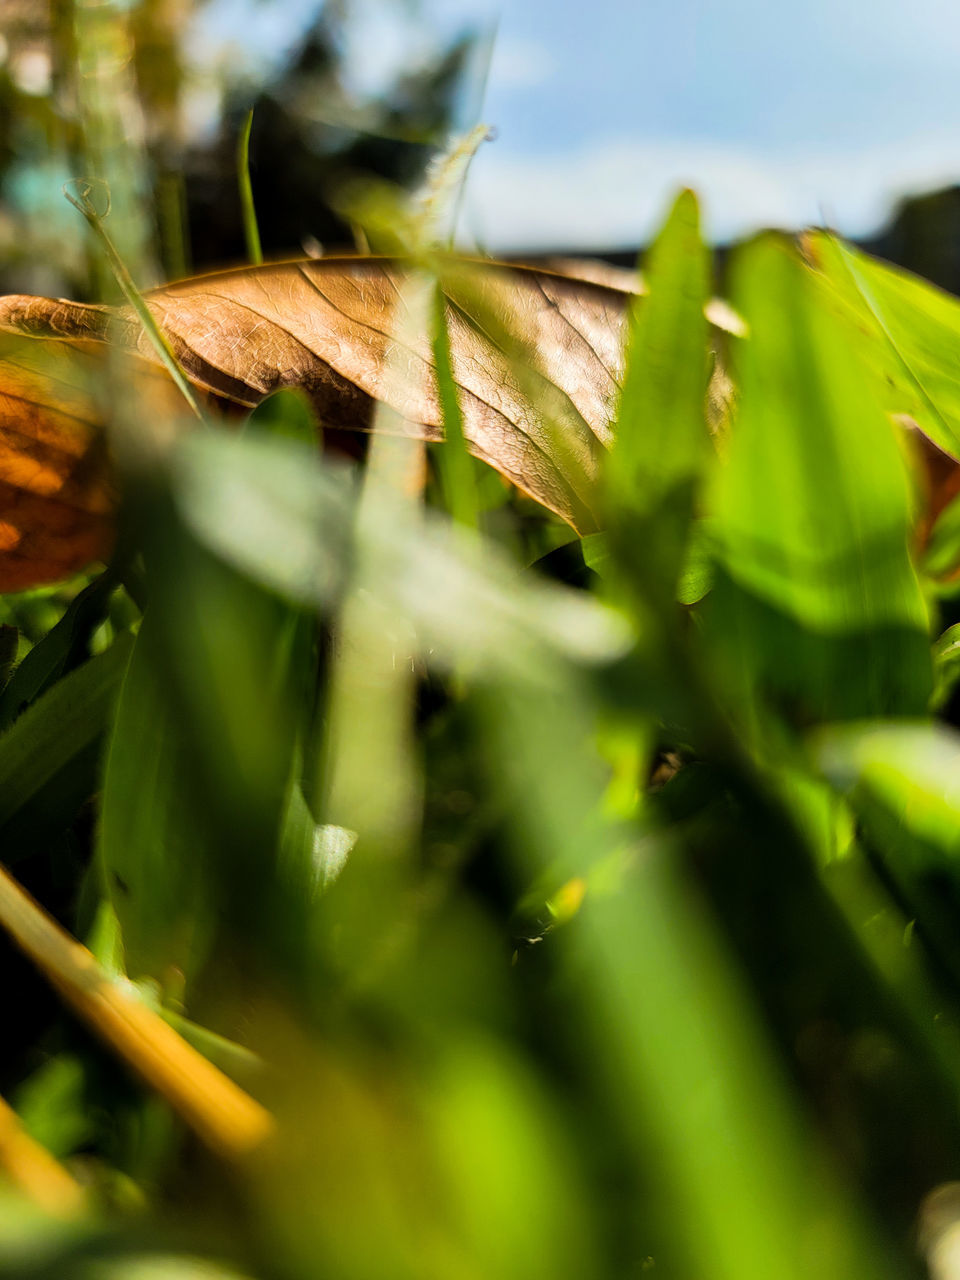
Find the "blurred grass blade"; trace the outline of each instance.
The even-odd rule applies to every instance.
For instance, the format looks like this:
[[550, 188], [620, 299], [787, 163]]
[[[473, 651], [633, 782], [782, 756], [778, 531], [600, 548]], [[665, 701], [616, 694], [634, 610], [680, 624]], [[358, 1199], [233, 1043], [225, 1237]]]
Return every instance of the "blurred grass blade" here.
[[0, 623], [0, 700], [8, 685], [11, 673], [15, 664], [19, 647], [20, 637], [19, 628], [9, 623]]
[[482, 704], [491, 761], [497, 761], [512, 816], [515, 843], [532, 861], [587, 880], [587, 897], [575, 920], [576, 971], [584, 976], [577, 1016], [604, 1085], [614, 1097], [636, 1161], [648, 1159], [666, 1202], [664, 1227], [676, 1272], [711, 1280], [806, 1280], [812, 1274], [833, 1280], [887, 1275], [883, 1262], [796, 1113], [731, 962], [703, 908], [675, 868], [676, 852], [664, 838], [605, 823], [601, 817], [606, 776], [590, 744], [594, 734], [592, 707], [576, 674], [570, 670], [551, 693], [503, 686]]
[[132, 647], [132, 637], [120, 636], [111, 647], [58, 681], [40, 698], [29, 706], [10, 728], [0, 735], [0, 830], [23, 807], [40, 794], [74, 758], [97, 740], [109, 723], [109, 718]]
[[238, 138], [237, 157], [237, 169], [242, 219], [248, 259], [254, 265], [264, 262], [250, 176], [249, 159], [249, 148], [254, 112], [252, 107], [246, 115]]
[[173, 495], [184, 520], [198, 540], [237, 569], [290, 598], [310, 604], [329, 604], [339, 596], [350, 561], [350, 539], [359, 474], [320, 458], [313, 446], [252, 433], [237, 437], [212, 433], [180, 440], [170, 457]]
[[12, 1097], [12, 1104], [24, 1127], [31, 1136], [58, 1159], [63, 1160], [89, 1143], [96, 1131], [96, 1124], [85, 1108], [86, 1069], [81, 1059], [68, 1052], [47, 1058], [16, 1090]]
[[589, 931], [592, 989], [597, 995], [598, 1053], [604, 1055], [638, 1145], [650, 1133], [658, 1156], [658, 1171], [674, 1194], [672, 1234], [689, 1258], [691, 1275], [737, 1280], [816, 1276], [836, 1278], [892, 1275], [813, 1143], [788, 1098], [713, 929], [670, 868], [670, 849], [642, 845], [632, 882], [586, 911], [583, 928]]
[[429, 251], [434, 245], [446, 240], [450, 248], [454, 238], [457, 218], [469, 167], [480, 146], [491, 138], [489, 126], [478, 124], [437, 157], [428, 168], [426, 180], [415, 215], [414, 230], [415, 243], [411, 246], [415, 252]]
[[469, 528], [477, 529], [479, 520], [479, 503], [475, 474], [475, 464], [467, 448], [457, 386], [453, 374], [445, 299], [438, 282], [433, 288], [432, 329], [432, 344], [438, 391], [444, 426], [444, 440], [433, 452], [447, 509], [455, 521]]
[[920, 562], [925, 578], [948, 595], [955, 591], [960, 565], [960, 500], [954, 498], [937, 516], [922, 554]]
[[930, 712], [943, 712], [956, 690], [960, 676], [960, 624], [954, 624], [939, 637], [933, 647], [934, 673], [934, 688], [930, 704]]
[[[74, 69], [69, 72], [76, 99], [70, 113], [77, 112], [78, 142], [85, 171], [113, 195], [114, 214], [113, 237], [119, 256], [137, 280], [147, 281], [156, 274], [153, 252], [154, 223], [149, 208], [151, 196], [147, 173], [147, 144], [143, 106], [138, 92], [137, 51], [133, 31], [133, 13], [121, 4], [84, 2], [75, 4], [69, 13], [58, 11], [53, 26], [66, 39], [71, 61], [76, 60]], [[107, 284], [101, 260], [93, 263], [101, 290]], [[72, 27], [68, 37], [65, 28]]]
[[[386, 967], [396, 963], [396, 947], [407, 931], [402, 918], [408, 913], [423, 806], [422, 764], [415, 736], [417, 637], [411, 622], [384, 587], [390, 575], [384, 563], [386, 545], [367, 533], [386, 522], [396, 534], [417, 529], [420, 516], [419, 502], [425, 471], [424, 443], [402, 436], [403, 424], [395, 421], [391, 427], [400, 434], [376, 434], [371, 438], [366, 475], [357, 510], [354, 576], [335, 622], [335, 659], [328, 680], [326, 714], [318, 749], [311, 750], [319, 765], [312, 788], [321, 822], [356, 833], [356, 846], [327, 899], [332, 908], [338, 955], [357, 985], [379, 981]], [[392, 409], [379, 405], [377, 418], [394, 418]]]
[[280, 845], [279, 875], [289, 881], [292, 891], [313, 901], [337, 879], [357, 841], [358, 833], [332, 824], [317, 824], [299, 781], [294, 782], [289, 790]]
[[943, 450], [960, 457], [960, 300], [919, 277], [878, 260], [825, 233], [810, 233], [805, 241], [814, 263], [828, 283], [847, 325], [870, 334], [871, 342], [862, 344], [868, 367], [874, 369], [877, 392], [890, 412], [910, 415]]
[[105, 764], [96, 857], [103, 892], [119, 921], [127, 971], [135, 978], [148, 974], [160, 980], [173, 965], [189, 978], [194, 975], [208, 947], [211, 933], [208, 869], [201, 855], [204, 845], [183, 773], [185, 761], [183, 737], [158, 671], [156, 627], [148, 609], [135, 643], [120, 692]]
[[707, 323], [703, 313], [709, 286], [709, 255], [700, 236], [698, 202], [691, 191], [683, 191], [648, 255], [646, 266], [647, 294], [633, 301], [614, 446], [606, 468], [607, 498], [612, 525], [609, 536], [627, 577], [634, 573], [640, 581], [658, 580], [655, 585], [672, 598], [680, 571], [697, 478], [710, 451], [703, 404], [707, 385]]
[[323, 441], [322, 426], [306, 393], [298, 388], [284, 388], [268, 396], [251, 412], [242, 428], [243, 433], [277, 437], [297, 441], [315, 450]]
[[949, 726], [920, 722], [884, 722], [880, 720], [823, 730], [813, 739], [820, 768], [841, 788], [857, 787], [856, 796], [868, 791], [887, 806], [904, 832], [916, 836], [918, 843], [910, 847], [914, 861], [923, 859], [936, 850], [960, 881], [960, 734]]
[[[387, 527], [402, 542], [419, 539], [426, 460], [424, 444], [393, 409], [381, 403], [376, 408], [365, 473], [356, 513], [353, 579], [338, 619], [338, 657], [330, 678], [327, 739], [322, 761], [325, 820], [358, 833], [358, 851], [403, 862], [412, 850], [421, 804], [419, 773], [413, 734], [414, 686], [417, 639], [409, 618], [390, 596], [387, 541], [378, 534]], [[414, 277], [405, 285], [395, 335], [396, 347], [387, 364], [403, 362], [405, 349], [415, 333], [429, 332], [434, 293], [432, 283]], [[368, 785], [371, 774], [379, 779], [377, 788]]]
[[733, 300], [749, 324], [751, 337], [737, 348], [740, 403], [727, 464], [717, 468], [714, 498], [719, 557], [724, 569], [710, 598], [710, 617], [728, 655], [731, 689], [776, 692], [803, 720], [923, 711], [931, 689], [926, 607], [908, 553], [911, 507], [905, 463], [888, 419], [871, 393], [871, 379], [862, 372], [859, 345], [825, 300], [822, 287], [786, 242], [767, 236], [739, 251], [733, 268]]
[[7, 727], [37, 696], [86, 655], [91, 637], [108, 612], [110, 596], [117, 586], [117, 578], [107, 570], [75, 596], [61, 618], [25, 656], [0, 694], [0, 728]]
[[896, 887], [896, 896], [920, 924], [926, 946], [956, 986], [960, 981], [960, 944], [957, 940], [956, 921], [960, 905], [960, 734], [947, 726], [920, 722], [884, 722], [880, 720], [821, 730], [812, 740], [817, 763], [838, 789], [845, 793], [861, 828], [863, 841], [884, 868], [886, 882]]
[[[154, 507], [144, 551], [150, 582], [148, 629], [154, 693], [147, 688], [137, 719], [156, 695], [168, 702], [173, 730], [168, 748], [173, 777], [164, 783], [165, 762], [141, 752], [147, 773], [159, 764], [157, 804], [174, 806], [166, 820], [166, 830], [195, 831], [200, 843], [195, 856], [200, 874], [194, 881], [189, 865], [171, 863], [172, 876], [163, 893], [172, 892], [178, 876], [189, 891], [199, 880], [191, 940], [190, 911], [177, 907], [177, 918], [187, 931], [178, 941], [179, 946], [202, 943], [208, 924], [216, 930], [219, 955], [226, 946], [259, 947], [262, 963], [276, 963], [290, 980], [289, 960], [298, 943], [286, 926], [286, 888], [276, 880], [277, 841], [303, 707], [305, 669], [299, 647], [300, 617], [285, 601], [239, 574], [190, 536], [166, 495], [153, 493]], [[149, 868], [162, 878], [167, 874], [156, 834], [146, 830], [126, 798], [123, 802], [129, 823], [152, 845], [156, 855]], [[151, 912], [145, 867], [138, 882], [145, 896], [140, 907]], [[188, 841], [178, 838], [176, 849], [189, 860]], [[133, 765], [124, 768], [129, 786], [137, 787]], [[160, 942], [162, 924], [157, 918], [151, 927]], [[177, 805], [190, 819], [181, 824]]]
[[[301, 616], [210, 558], [184, 534], [174, 513], [159, 505], [156, 514], [165, 531], [151, 550], [153, 603], [146, 612], [122, 689], [105, 769], [97, 856], [104, 890], [120, 921], [129, 973], [162, 979], [174, 966], [192, 985], [210, 954], [217, 928], [236, 926], [231, 905], [249, 912], [264, 892], [280, 810], [279, 786], [292, 731], [290, 668], [298, 658]], [[245, 426], [245, 438], [256, 451], [274, 438], [316, 441], [314, 416], [300, 394], [287, 390], [265, 400]], [[257, 523], [256, 507], [246, 509], [243, 529], [282, 559], [288, 548]], [[238, 789], [232, 769], [241, 769], [247, 784]], [[244, 874], [253, 877], [257, 888], [240, 884]]]
[[413, 524], [394, 519], [390, 507], [372, 508], [358, 531], [359, 545], [351, 550], [348, 540], [354, 520], [355, 476], [291, 442], [209, 434], [183, 438], [170, 458], [175, 495], [186, 522], [202, 542], [233, 565], [286, 596], [306, 604], [327, 605], [338, 600], [344, 586], [344, 572], [361, 545], [369, 545], [377, 571], [377, 588], [415, 627], [433, 663], [448, 669], [463, 661], [486, 673], [502, 670], [537, 679], [544, 651], [554, 650], [588, 661], [603, 661], [623, 653], [631, 638], [624, 620], [584, 594], [532, 576], [523, 582], [511, 562], [492, 544], [461, 533], [426, 512]]

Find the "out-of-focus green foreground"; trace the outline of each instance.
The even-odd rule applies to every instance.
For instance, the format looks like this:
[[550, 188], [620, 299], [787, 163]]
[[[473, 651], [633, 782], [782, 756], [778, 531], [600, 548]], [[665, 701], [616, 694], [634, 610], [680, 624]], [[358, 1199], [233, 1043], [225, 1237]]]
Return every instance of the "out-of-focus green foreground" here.
[[[0, 689], [0, 850], [3, 862], [92, 952], [123, 996], [152, 1009], [274, 1116], [274, 1131], [243, 1153], [207, 1142], [61, 1004], [12, 946], [5, 948], [1, 1089], [20, 1121], [15, 1143], [0, 1112], [0, 1276], [5, 1280], [237, 1279], [595, 1280], [651, 1274], [684, 1280], [836, 1280], [960, 1274], [949, 1252], [960, 1203], [960, 871], [960, 699], [956, 695], [960, 513], [949, 504], [932, 529], [916, 427], [948, 454], [960, 455], [960, 303], [819, 233], [800, 242], [765, 236], [738, 250], [727, 276], [740, 337], [710, 328], [703, 312], [715, 284], [693, 194], [681, 194], [650, 252], [627, 330], [622, 385], [596, 498], [604, 532], [581, 539], [466, 454], [445, 332], [433, 344], [448, 441], [427, 450], [381, 408], [362, 467], [316, 447], [323, 428], [293, 391], [267, 399], [238, 432], [146, 420], [114, 368], [105, 401], [124, 501], [113, 563], [77, 583], [0, 600], [8, 662]], [[89, 149], [114, 193], [114, 241], [135, 276], [146, 239], [110, 52], [110, 6], [91, 6], [82, 33]], [[32, 1178], [37, 1143], [79, 1187], [75, 1198], [32, 1194], [58, 1166]], [[420, 252], [408, 312], [430, 293]]]

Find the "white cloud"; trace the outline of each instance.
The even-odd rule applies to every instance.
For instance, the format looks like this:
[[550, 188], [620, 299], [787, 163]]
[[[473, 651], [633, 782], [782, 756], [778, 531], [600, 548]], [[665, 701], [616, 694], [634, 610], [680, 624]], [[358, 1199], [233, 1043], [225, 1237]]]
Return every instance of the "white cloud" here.
[[489, 75], [489, 85], [498, 89], [528, 89], [540, 86], [552, 78], [557, 69], [557, 63], [543, 43], [517, 36], [508, 36], [497, 39], [494, 45]]
[[868, 234], [887, 216], [892, 200], [902, 193], [935, 188], [960, 179], [960, 138], [928, 135], [912, 141], [841, 152], [812, 151], [770, 155], [753, 148], [696, 143], [607, 139], [559, 155], [512, 155], [494, 145], [481, 150], [470, 173], [461, 231], [494, 251], [631, 246], [643, 243], [656, 227], [673, 192], [682, 185], [692, 186], [703, 197], [707, 234], [722, 241], [766, 226], [794, 228], [824, 220], [848, 235]]
[[351, 90], [362, 97], [377, 95], [399, 75], [419, 68], [428, 57], [432, 44], [429, 33], [408, 21], [402, 8], [384, 4], [379, 0], [354, 0], [348, 10], [349, 19], [346, 30], [346, 58], [339, 70]]

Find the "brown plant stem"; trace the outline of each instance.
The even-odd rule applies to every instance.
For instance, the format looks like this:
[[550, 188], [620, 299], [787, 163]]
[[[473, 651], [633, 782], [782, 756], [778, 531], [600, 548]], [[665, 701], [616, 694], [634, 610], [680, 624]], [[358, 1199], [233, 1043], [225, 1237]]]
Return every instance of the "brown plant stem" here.
[[6, 870], [0, 867], [0, 923], [60, 993], [74, 1012], [136, 1072], [146, 1084], [159, 1093], [206, 1145], [222, 1157], [240, 1157], [257, 1147], [273, 1132], [273, 1120], [268, 1112], [180, 1037], [165, 1021], [103, 971], [91, 953], [58, 925]]
[[38, 1207], [58, 1217], [71, 1217], [81, 1213], [85, 1203], [84, 1191], [68, 1171], [39, 1143], [30, 1136], [11, 1107], [0, 1097], [0, 1172]]

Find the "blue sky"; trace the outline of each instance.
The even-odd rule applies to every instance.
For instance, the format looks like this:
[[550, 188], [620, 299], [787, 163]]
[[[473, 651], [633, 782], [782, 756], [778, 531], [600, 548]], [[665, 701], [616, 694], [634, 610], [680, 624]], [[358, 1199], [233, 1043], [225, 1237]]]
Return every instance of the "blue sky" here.
[[[875, 230], [899, 195], [960, 179], [960, 4], [952, 0], [805, 0], [803, 6], [765, 0], [421, 0], [419, 21], [406, 22], [380, 0], [355, 0], [354, 74], [359, 87], [374, 88], [378, 77], [422, 54], [433, 39], [471, 23], [497, 32], [481, 118], [497, 128], [497, 140], [481, 148], [470, 178], [461, 229], [495, 250], [630, 245], [645, 240], [677, 185], [688, 182], [702, 193], [709, 232], [722, 239], [766, 225], [797, 226], [825, 217], [849, 235]], [[312, 0], [283, 0], [284, 26], [289, 36], [296, 13], [309, 13]], [[253, 43], [281, 30], [259, 7], [263, 29]]]

